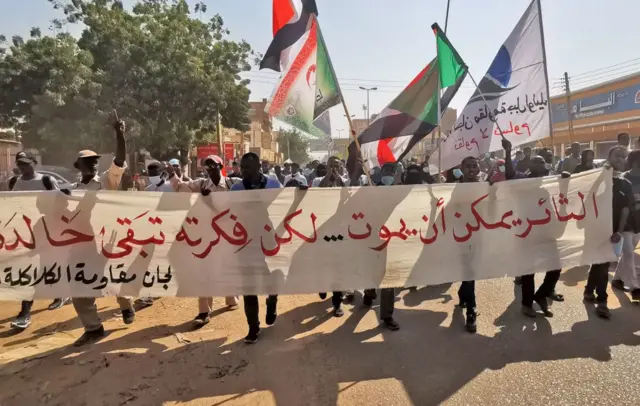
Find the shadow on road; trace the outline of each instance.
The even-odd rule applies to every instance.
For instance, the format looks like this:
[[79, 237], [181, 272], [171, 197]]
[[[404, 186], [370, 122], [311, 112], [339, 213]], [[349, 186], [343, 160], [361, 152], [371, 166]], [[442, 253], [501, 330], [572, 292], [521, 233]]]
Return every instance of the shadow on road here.
[[[1, 366], [10, 369], [13, 363], [32, 363], [29, 368], [3, 377], [0, 383], [0, 404], [39, 404], [44, 401], [41, 386], [47, 381], [47, 404], [120, 404], [143, 405], [174, 401], [186, 401], [219, 396], [229, 401], [257, 391], [270, 391], [278, 405], [336, 404], [340, 393], [339, 384], [393, 378], [402, 383], [410, 400], [415, 404], [439, 404], [487, 369], [496, 370], [514, 363], [588, 358], [600, 361], [611, 361], [611, 347], [621, 345], [636, 346], [640, 344], [640, 320], [630, 306], [613, 309], [611, 321], [597, 320], [589, 311], [589, 319], [574, 324], [571, 330], [554, 334], [547, 319], [540, 317], [532, 321], [520, 315], [519, 287], [514, 287], [515, 299], [493, 323], [500, 328], [494, 337], [465, 334], [462, 330], [462, 312], [446, 327], [447, 313], [424, 310], [396, 309], [397, 319], [402, 321], [402, 328], [395, 333], [377, 327], [361, 331], [359, 327], [364, 318], [373, 316], [357, 302], [354, 307], [346, 306], [345, 316], [333, 331], [315, 332], [316, 328], [329, 320], [330, 300], [312, 302], [279, 315], [275, 326], [264, 328], [260, 342], [249, 347], [241, 341], [228, 342], [225, 338], [202, 339], [172, 348], [162, 343], [162, 339], [186, 330], [185, 324], [175, 326], [157, 325], [80, 349], [69, 347], [38, 355], [30, 361], [21, 360]], [[412, 292], [406, 301], [413, 303], [442, 296], [442, 289], [434, 287]]]

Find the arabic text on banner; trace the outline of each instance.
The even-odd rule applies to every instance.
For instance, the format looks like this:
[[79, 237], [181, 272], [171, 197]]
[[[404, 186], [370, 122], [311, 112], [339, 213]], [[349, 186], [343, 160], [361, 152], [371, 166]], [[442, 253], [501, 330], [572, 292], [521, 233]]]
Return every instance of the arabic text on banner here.
[[111, 295], [148, 296], [225, 296], [235, 294], [288, 294], [382, 287], [400, 287], [510, 276], [615, 260], [609, 239], [611, 232], [611, 171], [597, 170], [562, 180], [554, 177], [503, 182], [490, 186], [486, 183], [298, 190], [293, 188], [239, 192], [214, 193], [209, 196], [179, 193], [74, 192], [70, 198], [59, 192], [1, 192], [3, 212], [0, 216], [0, 299], [79, 297]]
[[[470, 156], [478, 157], [486, 153], [501, 150], [501, 131], [514, 147], [550, 136], [549, 122], [550, 104], [546, 86], [546, 75], [543, 54], [543, 45], [539, 19], [538, 1], [533, 1], [505, 42], [500, 48], [485, 76], [481, 79], [477, 89], [461, 113], [446, 139], [441, 143], [441, 171], [446, 170], [461, 164], [463, 159]], [[434, 154], [430, 163], [437, 164], [437, 154]]]

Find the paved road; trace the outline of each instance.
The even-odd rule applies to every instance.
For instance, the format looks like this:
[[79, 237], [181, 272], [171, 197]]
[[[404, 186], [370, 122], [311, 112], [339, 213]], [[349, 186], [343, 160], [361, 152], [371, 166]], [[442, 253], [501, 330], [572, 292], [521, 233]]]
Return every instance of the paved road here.
[[[281, 297], [276, 326], [264, 328], [260, 342], [250, 347], [241, 342], [246, 332], [243, 311], [216, 311], [210, 325], [193, 332], [190, 322], [197, 310], [195, 299], [166, 298], [138, 313], [136, 323], [126, 327], [118, 317], [114, 298], [100, 299], [99, 308], [110, 336], [89, 349], [78, 350], [67, 345], [82, 333], [71, 306], [54, 312], [45, 311], [47, 302], [36, 302], [33, 326], [25, 332], [15, 335], [7, 327], [18, 306], [7, 302], [0, 304], [0, 405], [275, 405], [429, 405], [441, 403], [455, 405], [585, 405], [590, 404], [637, 405], [640, 392], [640, 308], [622, 294], [611, 294], [612, 321], [597, 319], [593, 307], [582, 304], [581, 296], [587, 271], [582, 267], [564, 272], [558, 289], [568, 297], [566, 303], [554, 304], [555, 318], [526, 319], [519, 312], [519, 294], [509, 278], [478, 283], [479, 329], [475, 336], [463, 331], [463, 314], [455, 309], [457, 284], [423, 288], [416, 292], [402, 291], [398, 296], [395, 315], [402, 328], [395, 333], [378, 328], [375, 311], [361, 308], [361, 296], [357, 296], [354, 306], [346, 305], [343, 319], [330, 317], [330, 298], [321, 302], [317, 295]], [[216, 299], [216, 306], [222, 307], [224, 301]]]

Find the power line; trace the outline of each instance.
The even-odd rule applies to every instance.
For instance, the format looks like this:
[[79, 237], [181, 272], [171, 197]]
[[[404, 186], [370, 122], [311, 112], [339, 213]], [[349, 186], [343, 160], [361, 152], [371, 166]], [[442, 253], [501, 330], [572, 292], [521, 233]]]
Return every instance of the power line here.
[[[631, 72], [636, 69], [640, 69], [640, 58], [630, 60], [605, 67], [577, 74], [571, 76], [572, 81], [586, 81], [591, 79], [589, 78], [595, 79], [608, 76], [612, 77], [622, 73], [626, 73]], [[554, 84], [564, 84], [564, 78], [557, 78], [552, 80]]]
[[637, 66], [627, 70], [610, 73], [604, 73], [600, 76], [588, 78], [581, 78], [574, 80], [572, 76], [571, 84], [595, 83], [599, 83], [604, 82], [624, 76], [635, 73], [640, 72], [640, 70]]
[[640, 64], [640, 58], [636, 58], [627, 61], [616, 64], [601, 68], [590, 71], [585, 72], [574, 75], [572, 75], [572, 78], [577, 78], [589, 75], [590, 74], [595, 72], [599, 72], [605, 70], [609, 70], [612, 68], [617, 67], [621, 67], [618, 69], [626, 68], [629, 66], [621, 66], [624, 65], [630, 64], [635, 65]]

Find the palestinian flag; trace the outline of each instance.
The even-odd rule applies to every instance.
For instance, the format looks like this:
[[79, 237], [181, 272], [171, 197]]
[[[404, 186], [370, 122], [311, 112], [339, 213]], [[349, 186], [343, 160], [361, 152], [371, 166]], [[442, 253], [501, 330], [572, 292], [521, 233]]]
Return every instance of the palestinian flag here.
[[273, 33], [274, 37], [260, 64], [260, 69], [270, 69], [280, 72], [281, 68], [286, 68], [289, 63], [289, 55], [296, 53], [294, 49], [296, 45], [309, 29], [311, 21], [311, 17], [318, 14], [317, 8], [314, 0], [273, 0]]
[[[376, 118], [371, 124], [358, 138], [361, 150], [362, 158], [369, 168], [380, 167], [385, 163], [399, 161], [422, 139], [433, 131], [439, 124], [438, 101], [439, 90], [447, 88], [440, 102], [440, 115], [444, 112], [464, 79], [468, 69], [437, 24], [432, 25], [437, 41], [437, 57], [428, 64], [413, 80]], [[352, 172], [355, 168], [358, 156], [355, 141], [349, 147], [348, 167]]]
[[275, 88], [269, 103], [265, 109], [268, 114], [312, 136], [323, 137], [330, 134], [330, 125], [328, 109], [340, 103], [342, 99], [341, 93], [329, 55], [316, 16], [312, 15], [309, 29], [300, 39], [299, 50], [291, 63], [287, 66]]

